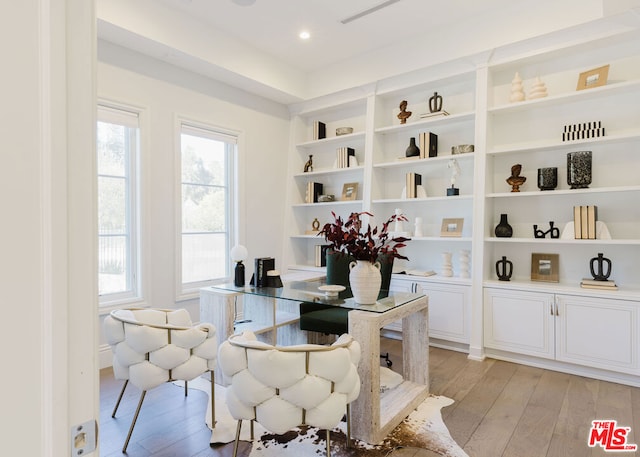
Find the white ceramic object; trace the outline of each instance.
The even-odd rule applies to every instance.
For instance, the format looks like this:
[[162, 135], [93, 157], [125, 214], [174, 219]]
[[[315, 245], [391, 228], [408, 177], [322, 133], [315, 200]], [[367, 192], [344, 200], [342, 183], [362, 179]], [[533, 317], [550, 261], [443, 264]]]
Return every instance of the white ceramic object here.
[[356, 303], [365, 305], [374, 304], [377, 300], [380, 290], [382, 281], [379, 262], [372, 263], [364, 260], [358, 260], [350, 263], [350, 271], [349, 276], [350, 286]]
[[339, 293], [345, 290], [345, 286], [339, 285], [324, 285], [317, 288], [321, 291], [324, 292], [327, 297], [337, 297]]
[[449, 277], [453, 276], [452, 261], [452, 253], [448, 252], [443, 252], [442, 255], [443, 262], [442, 269], [440, 274], [445, 277]]
[[511, 83], [511, 91], [509, 101], [513, 102], [525, 101], [525, 94], [521, 78], [518, 72], [516, 72], [514, 77]]
[[470, 278], [470, 252], [467, 250], [461, 250], [459, 255], [460, 273], [460, 278]]
[[528, 96], [528, 99], [534, 99], [547, 97], [548, 94], [545, 83], [541, 81], [540, 77], [536, 77], [536, 79]]

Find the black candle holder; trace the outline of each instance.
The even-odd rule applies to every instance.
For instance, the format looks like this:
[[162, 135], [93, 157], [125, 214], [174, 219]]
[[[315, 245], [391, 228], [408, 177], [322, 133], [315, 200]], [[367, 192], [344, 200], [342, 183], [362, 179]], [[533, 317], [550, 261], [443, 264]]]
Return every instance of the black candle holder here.
[[[601, 281], [606, 281], [609, 277], [611, 273], [612, 265], [611, 260], [603, 256], [603, 253], [598, 253], [598, 256], [590, 259], [590, 271], [592, 275], [594, 280]], [[606, 265], [606, 272], [605, 269], [605, 263]]]
[[500, 281], [510, 281], [513, 271], [513, 263], [509, 260], [507, 260], [506, 256], [502, 256], [502, 259], [496, 262], [495, 268], [497, 276]]

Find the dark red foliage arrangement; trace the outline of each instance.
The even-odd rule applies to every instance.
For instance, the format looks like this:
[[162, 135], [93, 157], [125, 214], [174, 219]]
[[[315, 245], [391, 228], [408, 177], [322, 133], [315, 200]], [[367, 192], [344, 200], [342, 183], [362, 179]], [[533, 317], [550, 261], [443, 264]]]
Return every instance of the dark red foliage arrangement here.
[[407, 245], [403, 244], [411, 239], [403, 237], [390, 237], [389, 226], [397, 220], [402, 221], [408, 221], [404, 215], [392, 215], [382, 226], [381, 231], [376, 227], [372, 228], [368, 223], [366, 230], [362, 231], [362, 215], [373, 217], [371, 213], [366, 212], [352, 213], [346, 221], [332, 212], [334, 222], [325, 224], [318, 235], [324, 237], [334, 251], [349, 254], [357, 260], [366, 260], [374, 263], [380, 254], [384, 254], [395, 258], [409, 260], [406, 256], [401, 255], [397, 250]]

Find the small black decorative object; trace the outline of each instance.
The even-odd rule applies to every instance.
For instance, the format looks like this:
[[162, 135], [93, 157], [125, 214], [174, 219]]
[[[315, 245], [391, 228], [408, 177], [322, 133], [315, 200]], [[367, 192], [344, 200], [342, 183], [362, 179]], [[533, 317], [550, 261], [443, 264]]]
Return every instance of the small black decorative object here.
[[459, 188], [454, 187], [454, 185], [451, 185], [451, 187], [447, 188], [446, 193], [447, 196], [455, 196], [459, 195]]
[[313, 155], [309, 155], [309, 159], [307, 161], [304, 166], [303, 172], [312, 172], [313, 170], [313, 161], [312, 159]]
[[500, 222], [495, 228], [494, 232], [496, 237], [512, 237], [513, 233], [513, 229], [509, 224], [507, 220], [507, 214], [501, 214], [500, 218]]
[[549, 225], [549, 229], [545, 232], [538, 228], [538, 224], [534, 224], [533, 229], [534, 227], [534, 238], [546, 238], [546, 235], [549, 234], [551, 238], [555, 239], [560, 238], [560, 233], [558, 227], [554, 227], [554, 222], [550, 220]]
[[[598, 256], [590, 259], [590, 270], [594, 280], [601, 281], [606, 281], [609, 277], [611, 272], [612, 266], [611, 260], [603, 256], [603, 253], [598, 253]], [[606, 265], [606, 272], [605, 269], [605, 263]]]
[[441, 95], [440, 94], [439, 96], [437, 92], [434, 92], [433, 96], [429, 98], [429, 108], [431, 113], [440, 112], [442, 109], [443, 100]]
[[416, 144], [416, 140], [414, 136], [410, 138], [410, 143], [406, 150], [406, 154], [405, 152], [406, 157], [415, 157], [420, 155], [420, 150]]
[[497, 276], [500, 281], [509, 281], [512, 275], [513, 269], [513, 263], [509, 260], [507, 260], [506, 256], [502, 256], [501, 260], [497, 261], [495, 267]]
[[234, 285], [237, 287], [244, 287], [245, 285], [245, 267], [242, 261], [238, 261], [236, 264], [234, 272]]
[[592, 180], [592, 151], [576, 151], [567, 153], [567, 184], [573, 189], [588, 188]]
[[544, 168], [538, 168], [538, 187], [541, 191], [550, 190], [554, 190], [557, 185], [557, 167], [548, 167]]

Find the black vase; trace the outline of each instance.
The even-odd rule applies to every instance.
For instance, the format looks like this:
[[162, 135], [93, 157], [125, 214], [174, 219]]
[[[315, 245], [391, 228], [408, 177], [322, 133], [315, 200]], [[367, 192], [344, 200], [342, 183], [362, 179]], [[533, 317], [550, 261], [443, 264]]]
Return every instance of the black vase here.
[[350, 286], [349, 279], [349, 273], [350, 271], [349, 264], [356, 259], [347, 254], [331, 250], [327, 250], [326, 257], [326, 268], [327, 284], [334, 285], [342, 285], [348, 288]]
[[541, 191], [550, 190], [554, 190], [557, 185], [557, 167], [548, 167], [544, 168], [538, 168], [538, 187]]
[[586, 188], [591, 184], [592, 178], [592, 151], [577, 151], [567, 153], [567, 182], [571, 189]]
[[502, 259], [496, 262], [495, 268], [497, 277], [501, 281], [509, 281], [512, 275], [513, 271], [513, 264], [511, 261], [507, 260], [506, 256], [502, 256]]
[[[590, 271], [594, 280], [601, 281], [606, 281], [611, 273], [611, 268], [612, 264], [610, 259], [604, 257], [602, 253], [598, 253], [598, 256], [590, 259]], [[605, 268], [605, 263], [606, 265], [606, 271]]]
[[507, 220], [507, 214], [501, 214], [500, 218], [500, 222], [495, 228], [494, 232], [496, 237], [512, 237], [513, 233], [513, 229], [509, 224]]
[[406, 157], [412, 157], [419, 156], [420, 154], [420, 150], [416, 144], [416, 140], [414, 136], [410, 138], [410, 143], [407, 149], [406, 150]]

